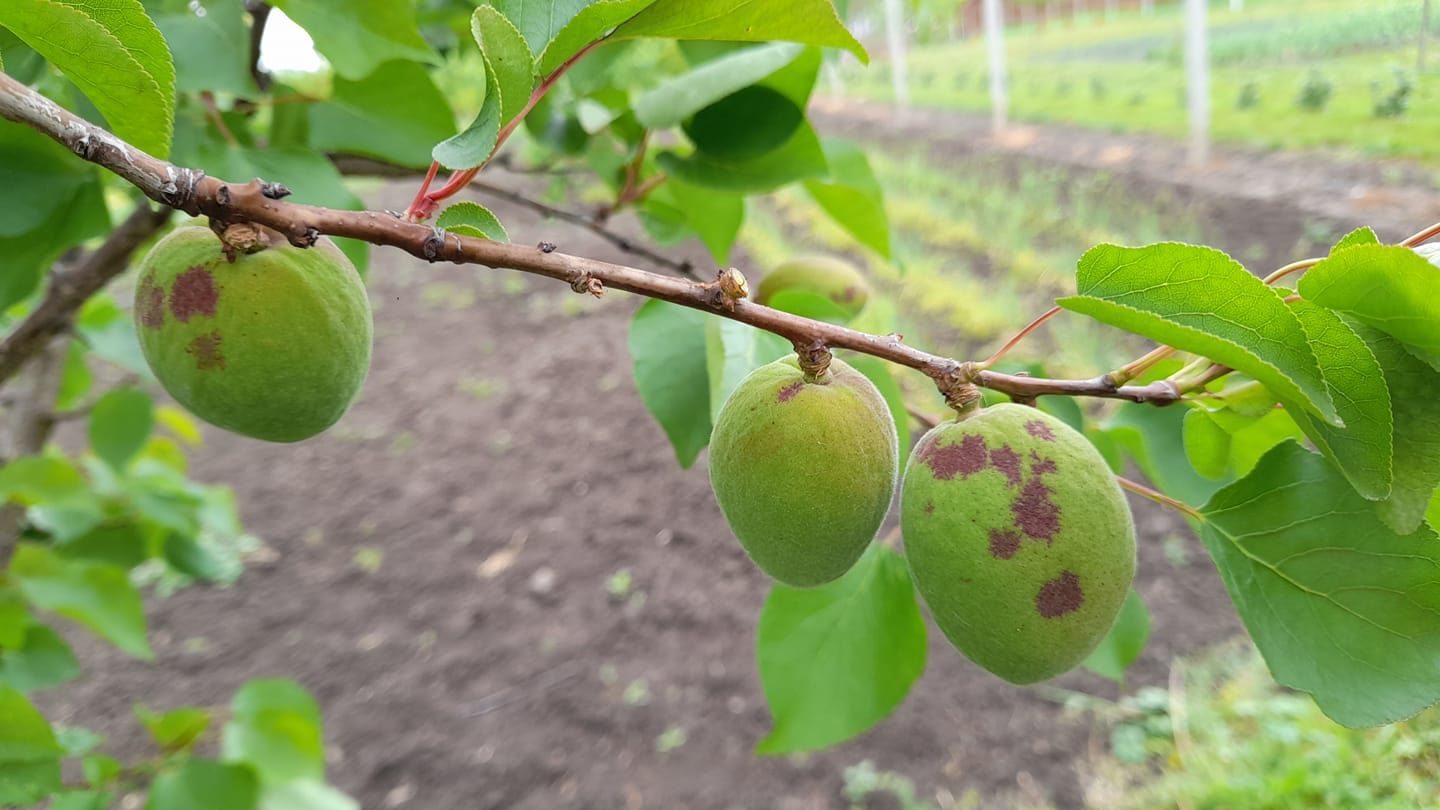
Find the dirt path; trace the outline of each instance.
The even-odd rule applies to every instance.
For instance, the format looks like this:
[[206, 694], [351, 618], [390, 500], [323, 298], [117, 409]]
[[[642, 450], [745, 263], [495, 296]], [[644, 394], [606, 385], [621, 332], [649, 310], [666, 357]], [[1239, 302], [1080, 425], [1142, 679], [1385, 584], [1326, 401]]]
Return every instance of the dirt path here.
[[[843, 808], [842, 771], [865, 758], [914, 779], [926, 797], [980, 790], [988, 809], [1015, 795], [1078, 808], [1083, 792], [1074, 765], [1096, 737], [1037, 690], [1011, 687], [975, 668], [937, 637], [926, 674], [897, 714], [858, 740], [816, 756], [761, 760], [748, 751], [769, 725], [753, 661], [753, 628], [767, 585], [732, 540], [710, 494], [703, 461], [684, 471], [633, 390], [624, 339], [637, 300], [613, 294], [598, 303], [557, 285], [507, 272], [424, 264], [392, 252], [376, 252], [371, 273], [378, 332], [375, 362], [362, 399], [336, 430], [299, 446], [274, 446], [207, 431], [209, 445], [194, 459], [197, 478], [234, 483], [246, 522], [276, 553], [230, 590], [193, 589], [153, 606], [156, 666], [142, 665], [82, 639], [86, 680], [46, 697], [58, 720], [96, 725], [116, 750], [141, 750], [130, 705], [221, 704], [248, 677], [293, 676], [315, 692], [327, 715], [332, 778], [370, 808], [697, 808]], [[1171, 656], [1235, 634], [1239, 623], [1203, 550], [1172, 517], [1147, 503], [1136, 503], [1141, 539], [1139, 587], [1153, 614], [1153, 635], [1130, 685], [1164, 684]], [[1341, 221], [1369, 210], [1354, 199], [1345, 211], [1329, 211], [1342, 187], [1313, 198], [1318, 172], [1283, 156], [1244, 168], [1222, 158], [1214, 174], [1186, 175], [1136, 149], [1128, 163], [1144, 182], [1178, 177], [1219, 210], [1270, 202], [1277, 230], [1318, 215]], [[600, 240], [505, 206], [494, 206], [518, 244], [550, 240], [571, 253], [626, 260]], [[957, 118], [826, 118], [832, 130], [864, 128], [897, 138], [938, 130], [937, 148], [980, 148]], [[1028, 144], [983, 147], [1055, 161], [1066, 146], [1093, 164], [1119, 143], [1038, 129]], [[1376, 215], [1386, 237], [1440, 216], [1417, 207]], [[1114, 697], [1116, 686], [1079, 672], [1054, 684]], [[606, 580], [629, 571], [630, 596], [613, 599]], [[395, 186], [372, 204], [400, 208], [409, 187]], [[1378, 188], [1411, 199], [1412, 186]], [[1242, 183], [1259, 166], [1269, 180]], [[1315, 210], [1273, 204], [1300, 199]]]
[[[937, 157], [983, 154], [1002, 160], [1027, 160], [1123, 175], [1137, 185], [1190, 197], [1205, 207], [1205, 220], [1233, 237], [1267, 234], [1293, 245], [1309, 223], [1322, 222], [1346, 229], [1371, 224], [1382, 240], [1397, 241], [1440, 219], [1440, 172], [1402, 159], [1359, 160], [1318, 152], [1271, 152], [1227, 146], [1214, 147], [1211, 160], [1201, 168], [1187, 166], [1185, 144], [1156, 135], [1110, 133], [1070, 126], [1016, 124], [1002, 137], [991, 136], [989, 116], [931, 108], [916, 108], [898, 112], [888, 105], [821, 97], [812, 102], [812, 116], [823, 130], [864, 140], [878, 139], [932, 150]], [[1237, 253], [1247, 246], [1238, 243], [1218, 246]]]

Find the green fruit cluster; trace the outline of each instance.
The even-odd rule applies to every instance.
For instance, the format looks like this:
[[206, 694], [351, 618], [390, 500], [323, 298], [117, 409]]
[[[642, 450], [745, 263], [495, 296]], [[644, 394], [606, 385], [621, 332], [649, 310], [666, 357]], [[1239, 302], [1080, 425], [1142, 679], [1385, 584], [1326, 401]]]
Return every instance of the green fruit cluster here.
[[794, 354], [755, 370], [743, 380], [722, 406], [711, 438], [710, 475], [715, 496], [736, 537], [758, 566], [776, 580], [799, 588], [836, 580], [854, 565], [874, 537], [888, 512], [897, 479], [898, 441], [895, 426], [883, 397], [868, 379], [838, 359], [832, 359], [827, 374], [808, 382]]
[[[1134, 578], [1136, 552], [1132, 518], [1120, 488], [1102, 457], [1082, 434], [1036, 408], [1006, 403], [982, 409], [929, 431], [917, 445], [905, 472], [900, 506], [905, 549], [915, 585], [946, 637], [972, 661], [1013, 683], [1034, 683], [1075, 668], [1094, 650], [1114, 622]], [[801, 588], [840, 578], [858, 560], [886, 517], [895, 485], [897, 459], [895, 426], [883, 399], [869, 380], [835, 359], [826, 379], [807, 381], [794, 355], [756, 370], [741, 383], [722, 408], [712, 434], [710, 468], [715, 496], [736, 537], [758, 566], [777, 581]]]
[[938, 426], [921, 438], [907, 467], [901, 496], [901, 521], [906, 553], [917, 588], [946, 637], [972, 661], [1013, 683], [1034, 683], [1078, 666], [1108, 633], [1131, 586], [1135, 568], [1134, 530], [1130, 511], [1108, 465], [1086, 438], [1059, 420], [1033, 408], [1009, 403], [987, 407], [964, 419]]
[[143, 354], [162, 385], [183, 407], [213, 425], [242, 435], [278, 442], [294, 442], [317, 434], [337, 422], [356, 396], [368, 371], [372, 341], [372, 318], [363, 283], [345, 255], [327, 238], [306, 250], [283, 244], [227, 259], [221, 241], [206, 227], [181, 227], [162, 239], [140, 263], [134, 313]]

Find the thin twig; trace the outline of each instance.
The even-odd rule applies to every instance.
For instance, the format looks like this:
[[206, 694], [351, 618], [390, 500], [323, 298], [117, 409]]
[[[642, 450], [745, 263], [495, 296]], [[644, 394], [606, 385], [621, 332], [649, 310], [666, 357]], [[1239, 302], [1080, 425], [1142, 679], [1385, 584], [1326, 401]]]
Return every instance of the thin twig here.
[[1160, 346], [1143, 356], [1110, 373], [1108, 377], [1118, 385], [1126, 383], [1143, 374], [1160, 362], [1176, 353], [1177, 349], [1167, 346]]
[[1264, 279], [1264, 283], [1272, 286], [1280, 280], [1290, 275], [1310, 268], [1322, 261], [1322, 258], [1308, 258], [1285, 265], [1270, 274]]
[[230, 146], [238, 146], [239, 142], [224, 120], [215, 100], [213, 93], [205, 91], [200, 94], [201, 102], [205, 109], [206, 117], [221, 136]]
[[1061, 307], [1055, 306], [1032, 321], [1002, 346], [989, 358], [981, 363], [982, 367], [987, 368], [991, 367], [1022, 340], [1047, 320], [1063, 311]]
[[604, 224], [584, 215], [560, 209], [527, 197], [511, 190], [482, 181], [472, 181], [471, 188], [482, 193], [525, 207], [553, 218], [586, 228], [621, 250], [643, 258], [654, 264], [679, 274], [694, 278], [701, 278], [690, 260], [675, 260], [654, 252], [624, 236], [608, 229]]
[[242, 222], [264, 225], [281, 233], [295, 246], [312, 246], [321, 234], [355, 238], [375, 244], [396, 247], [428, 261], [447, 261], [513, 269], [564, 281], [575, 289], [591, 292], [608, 287], [700, 310], [755, 326], [781, 336], [797, 346], [853, 350], [918, 370], [930, 376], [944, 394], [973, 383], [1022, 398], [1051, 394], [1101, 397], [1168, 405], [1180, 399], [1174, 388], [1163, 380], [1144, 386], [1116, 386], [1102, 376], [1087, 380], [1054, 380], [1001, 374], [907, 346], [897, 335], [876, 335], [802, 317], [729, 296], [715, 283], [701, 283], [554, 251], [551, 245], [531, 247], [454, 234], [377, 211], [342, 211], [275, 200], [263, 193], [260, 181], [231, 185], [194, 169], [179, 167], [151, 156], [59, 106], [10, 77], [0, 73], [0, 116], [28, 125], [87, 160], [110, 169], [156, 201], [194, 215], [205, 215], [219, 226]]
[[260, 67], [261, 48], [267, 22], [272, 9], [268, 3], [257, 0], [246, 0], [245, 8], [252, 16], [252, 23], [250, 31], [250, 49], [249, 54], [250, 72], [258, 88], [263, 92], [268, 91], [271, 84], [271, 75]]
[[55, 272], [43, 298], [33, 311], [0, 342], [0, 386], [12, 377], [28, 359], [51, 338], [67, 329], [74, 314], [85, 301], [126, 269], [129, 257], [139, 246], [163, 227], [173, 214], [170, 208], [151, 209], [148, 204], [142, 204], [94, 251]]
[[1440, 236], [1440, 223], [1435, 223], [1405, 239], [1400, 244], [1407, 247], [1415, 247], [1437, 236]]
[[1116, 476], [1116, 480], [1122, 488], [1132, 491], [1160, 504], [1173, 508], [1190, 518], [1197, 520], [1204, 520], [1203, 514], [1196, 509], [1178, 500], [1165, 495], [1153, 489], [1121, 476]]

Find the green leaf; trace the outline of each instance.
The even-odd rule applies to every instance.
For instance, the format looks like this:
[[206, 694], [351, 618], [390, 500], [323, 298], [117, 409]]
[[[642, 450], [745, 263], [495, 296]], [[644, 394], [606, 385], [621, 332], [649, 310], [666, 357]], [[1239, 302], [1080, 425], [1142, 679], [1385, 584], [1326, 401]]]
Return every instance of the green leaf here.
[[133, 317], [118, 306], [109, 294], [102, 292], [87, 300], [76, 319], [76, 332], [91, 353], [115, 364], [149, 381], [154, 379], [140, 347]]
[[1425, 518], [1426, 523], [1433, 529], [1440, 531], [1440, 488], [1432, 496]]
[[14, 500], [25, 505], [40, 504], [68, 504], [91, 499], [91, 491], [80, 471], [65, 459], [49, 457], [24, 457], [0, 468], [0, 499]]
[[769, 297], [766, 306], [806, 318], [842, 325], [849, 323], [855, 316], [830, 297], [809, 290], [795, 289], [779, 290]]
[[109, 793], [98, 791], [71, 791], [58, 794], [53, 798], [49, 810], [106, 810], [110, 805], [113, 798]]
[[249, 29], [244, 20], [242, 0], [206, 0], [203, 6], [177, 13], [155, 15], [154, 21], [170, 49], [176, 68], [176, 90], [181, 93], [217, 92], [252, 98], [257, 91], [249, 67]]
[[1370, 227], [1365, 226], [1353, 230], [1341, 239], [1331, 250], [1331, 255], [1341, 250], [1354, 246], [1379, 243], [1378, 237]]
[[628, 344], [634, 363], [635, 384], [643, 402], [661, 425], [675, 450], [677, 460], [682, 467], [688, 468], [708, 443], [711, 431], [710, 400], [707, 364], [706, 313], [653, 299], [639, 307], [630, 326]]
[[0, 684], [0, 763], [34, 762], [58, 759], [63, 750], [57, 741], [49, 723], [19, 690], [4, 684]]
[[1187, 460], [1183, 440], [1183, 424], [1187, 412], [1179, 408], [1158, 408], [1147, 404], [1129, 403], [1119, 407], [1105, 425], [1104, 432], [1132, 457], [1148, 479], [1165, 494], [1192, 505], [1204, 503], [1219, 487], [1220, 483], [1200, 476]]
[[540, 55], [556, 36], [562, 30], [584, 9], [595, 0], [488, 0], [512, 25], [523, 37], [531, 53]]
[[1434, 665], [1440, 654], [1440, 624], [1440, 537], [1427, 528], [1412, 536], [1399, 536], [1378, 521], [1372, 508], [1326, 460], [1289, 441], [1270, 451], [1249, 475], [1220, 491], [1205, 505], [1202, 537], [1246, 626], [1278, 683], [1310, 693], [1327, 716], [1348, 727], [1373, 726], [1405, 719], [1440, 700], [1440, 670]]
[[1392, 484], [1390, 497], [1377, 505], [1384, 522], [1401, 534], [1410, 534], [1422, 520], [1433, 492], [1440, 483], [1440, 409], [1434, 404], [1440, 401], [1440, 373], [1413, 355], [1395, 338], [1356, 322], [1348, 322], [1349, 326], [1363, 339], [1373, 352], [1383, 372], [1390, 394], [1394, 430]]
[[1124, 248], [1106, 244], [1093, 248], [1082, 257], [1077, 274], [1078, 295], [1056, 301], [1061, 306], [1174, 347], [1195, 353], [1255, 377], [1283, 399], [1301, 403], [1332, 423], [1338, 419], [1316, 359], [1300, 321], [1275, 291], [1219, 250], [1175, 243], [1161, 243], [1142, 248]]
[[153, 404], [149, 396], [135, 389], [113, 389], [105, 394], [94, 406], [89, 418], [89, 440], [94, 453], [118, 472], [123, 472], [132, 458], [146, 442], [154, 425]]
[[1132, 590], [1128, 594], [1114, 623], [1105, 637], [1083, 664], [1086, 668], [1104, 677], [1123, 683], [1126, 669], [1137, 659], [1149, 637], [1150, 629], [1150, 619], [1144, 601], [1136, 591]]
[[335, 77], [330, 100], [309, 105], [309, 145], [317, 150], [358, 154], [409, 167], [428, 167], [432, 146], [455, 133], [454, 117], [447, 100], [424, 67], [416, 62], [395, 60], [384, 63], [365, 77], [357, 80]]
[[[805, 121], [804, 111], [786, 96], [777, 90], [763, 85], [753, 85], [741, 89], [703, 108], [684, 124], [683, 130], [698, 152], [723, 160], [737, 161], [758, 158], [782, 146]], [[746, 126], [736, 127], [736, 121], [744, 121]]]
[[116, 136], [161, 159], [168, 156], [173, 131], [175, 72], [165, 40], [138, 0], [6, 0], [0, 7], [0, 23], [50, 61], [80, 88], [106, 119]]
[[685, 73], [666, 79], [654, 88], [640, 94], [631, 106], [641, 125], [649, 129], [663, 129], [675, 126], [706, 107], [770, 75], [791, 62], [802, 52], [803, 46], [790, 43], [770, 43], [742, 49], [703, 64]]
[[718, 418], [719, 411], [742, 380], [756, 369], [791, 353], [791, 346], [789, 342], [773, 334], [739, 322], [723, 318], [706, 318], [704, 323], [706, 334], [706, 357], [710, 403], [710, 415], [712, 422]]
[[1183, 438], [1186, 455], [1194, 469], [1201, 475], [1212, 480], [1226, 479], [1230, 468], [1231, 436], [1213, 419], [1208, 411], [1201, 409], [1191, 409], [1184, 417]]
[[765, 193], [799, 180], [822, 175], [827, 171], [824, 153], [818, 138], [809, 124], [802, 124], [786, 142], [778, 148], [758, 157], [731, 159], [703, 153], [682, 157], [672, 152], [661, 153], [657, 158], [659, 168], [685, 182], [701, 187], [748, 193]]
[[671, 178], [656, 191], [668, 195], [678, 209], [684, 212], [688, 226], [697, 234], [717, 263], [723, 264], [728, 261], [731, 249], [739, 234], [745, 215], [745, 201], [743, 195], [702, 188]]
[[268, 787], [299, 779], [324, 779], [324, 750], [320, 711], [313, 698], [303, 688], [290, 680], [251, 680], [235, 694], [231, 706], [231, 717], [222, 731], [222, 758], [229, 762], [243, 762], [253, 766], [258, 773], [262, 784]]
[[891, 258], [890, 229], [882, 190], [862, 149], [853, 143], [836, 139], [823, 139], [822, 144], [830, 173], [828, 179], [805, 180], [805, 188], [833, 220], [862, 244], [886, 258]]
[[904, 558], [878, 543], [871, 545], [857, 564], [839, 580], [816, 588], [796, 589], [775, 583], [761, 611], [757, 631], [757, 662], [764, 691], [774, 718], [774, 730], [755, 747], [758, 754], [779, 754], [823, 748], [858, 735], [887, 717], [903, 699], [924, 668], [926, 657], [926, 632]]
[[505, 125], [517, 116], [526, 107], [535, 84], [532, 55], [525, 39], [512, 23], [491, 5], [480, 5], [473, 12], [471, 24], [472, 35], [484, 56], [487, 72], [494, 73], [500, 96], [500, 125]]
[[[68, 531], [56, 539], [55, 552], [65, 558], [107, 563], [127, 569], [135, 567], [151, 557], [151, 553], [145, 529], [138, 523], [128, 521], [109, 525], [96, 525], [79, 532]], [[99, 514], [103, 521], [103, 513]]]
[[417, 30], [413, 4], [408, 0], [274, 0], [273, 4], [313, 36], [316, 49], [330, 61], [338, 75], [348, 79], [362, 79], [385, 61], [405, 59], [434, 64], [438, 58]]
[[61, 788], [60, 775], [60, 761], [63, 751], [45, 717], [15, 688], [0, 682], [0, 805], [15, 806], [28, 805]]
[[1287, 413], [1318, 448], [1332, 460], [1362, 496], [1372, 500], [1384, 499], [1391, 492], [1393, 447], [1392, 405], [1385, 377], [1372, 349], [1332, 311], [1307, 301], [1297, 301], [1290, 306], [1310, 336], [1337, 411], [1346, 425], [1342, 429], [1314, 419], [1299, 407], [1287, 404]]
[[122, 770], [121, 764], [114, 758], [104, 754], [91, 754], [82, 759], [82, 769], [86, 782], [93, 786], [98, 786], [112, 781]]
[[37, 545], [21, 544], [16, 550], [10, 564], [9, 573], [17, 582], [22, 593], [34, 605], [80, 622], [134, 657], [150, 661], [154, 656], [145, 637], [145, 621], [141, 597], [130, 583], [125, 569], [108, 564], [63, 559], [50, 550]]
[[450, 206], [440, 213], [435, 224], [439, 227], [452, 232], [505, 242], [509, 240], [508, 234], [503, 226], [489, 209], [474, 202], [464, 201]]
[[[587, 45], [600, 39], [608, 32], [655, 2], [657, 0], [592, 0], [589, 4], [562, 26], [543, 47], [535, 51], [539, 56], [537, 63], [539, 75], [547, 76]], [[542, 0], [528, 0], [527, 5], [543, 5]], [[513, 1], [501, 4], [502, 8], [520, 4]], [[537, 45], [531, 40], [532, 50]]]
[[788, 41], [850, 50], [862, 63], [868, 64], [869, 58], [865, 50], [843, 25], [829, 0], [659, 0], [618, 28], [611, 37], [616, 40], [642, 37], [749, 42]]
[[209, 712], [203, 709], [188, 707], [183, 707], [160, 714], [152, 711], [142, 704], [137, 704], [132, 708], [136, 718], [146, 727], [157, 746], [166, 751], [177, 751], [191, 748], [203, 735], [208, 727], [210, 719]]
[[93, 383], [93, 375], [88, 366], [83, 345], [79, 341], [70, 340], [66, 346], [66, 354], [59, 391], [55, 403], [55, 410], [67, 410], [78, 406], [81, 400], [89, 391]]
[[360, 805], [354, 800], [335, 789], [321, 782], [307, 779], [300, 779], [266, 789], [261, 800], [260, 810], [360, 810]]
[[220, 580], [226, 572], [223, 564], [194, 537], [176, 532], [171, 532], [166, 536], [163, 546], [163, 554], [166, 561], [174, 570], [197, 580], [211, 582]]
[[1270, 449], [1290, 439], [1300, 440], [1305, 437], [1287, 410], [1273, 410], [1258, 418], [1245, 417], [1243, 426], [1231, 431], [1232, 440], [1230, 458], [1231, 466], [1236, 476], [1246, 476]]
[[1310, 269], [1298, 283], [1299, 292], [1309, 301], [1339, 311], [1369, 326], [1387, 333], [1409, 346], [1435, 369], [1440, 370], [1440, 297], [1434, 293], [1440, 281], [1440, 269], [1412, 250], [1403, 246], [1361, 245], [1333, 254]]
[[7, 124], [0, 131], [0, 210], [0, 237], [12, 237], [33, 234], [45, 226], [57, 214], [73, 203], [76, 195], [85, 185], [95, 183], [96, 176], [91, 165], [77, 160], [73, 154], [52, 140], [27, 127]]
[[24, 693], [49, 688], [74, 679], [79, 673], [78, 663], [68, 643], [49, 627], [34, 621], [29, 621], [21, 625], [23, 636], [22, 643], [11, 648], [0, 650], [0, 682]]
[[[485, 163], [495, 150], [501, 125], [500, 119], [503, 102], [497, 76], [482, 52], [482, 63], [484, 67], [485, 95], [480, 111], [470, 125], [463, 131], [437, 144], [432, 151], [433, 159], [447, 168], [458, 170], [476, 167]], [[538, 108], [528, 119], [538, 113]]]
[[146, 810], [253, 810], [258, 806], [259, 786], [255, 772], [243, 765], [231, 765], [199, 759], [185, 761], [178, 770], [161, 773], [153, 782]]

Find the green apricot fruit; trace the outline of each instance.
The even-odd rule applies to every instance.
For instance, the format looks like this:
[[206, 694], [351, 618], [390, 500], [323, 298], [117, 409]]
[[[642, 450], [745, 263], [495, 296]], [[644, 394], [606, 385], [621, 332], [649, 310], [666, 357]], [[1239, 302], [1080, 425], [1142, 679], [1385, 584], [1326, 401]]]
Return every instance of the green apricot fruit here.
[[372, 318], [363, 283], [351, 262], [330, 240], [323, 238], [308, 250], [282, 244], [227, 260], [221, 241], [207, 227], [181, 227], [159, 241], [141, 262], [136, 292], [135, 315], [143, 355], [165, 389], [186, 409], [215, 426], [247, 436], [277, 442], [294, 442], [316, 435], [338, 421], [358, 393], [368, 371], [372, 342]]
[[871, 292], [869, 284], [859, 270], [849, 263], [836, 258], [824, 256], [806, 256], [792, 259], [776, 267], [762, 278], [756, 290], [755, 301], [766, 306], [776, 294], [785, 291], [796, 291], [814, 293], [830, 300], [849, 316], [854, 316], [865, 306]]
[[1061, 421], [1031, 407], [1008, 403], [986, 407], [963, 419], [938, 425], [919, 441], [906, 468], [901, 495], [901, 524], [906, 555], [918, 590], [947, 639], [972, 661], [1014, 684], [1034, 683], [1066, 672], [1082, 662], [1110, 630], [1132, 584], [1136, 562], [1134, 524], [1122, 492], [1107, 464], [1085, 437]]
[[794, 354], [756, 369], [744, 379], [725, 402], [717, 418], [710, 445], [710, 477], [715, 496], [733, 532], [753, 561], [772, 578], [794, 587], [810, 587], [837, 579], [852, 567], [875, 536], [888, 511], [894, 491], [898, 466], [898, 439], [893, 419], [879, 391], [866, 377], [838, 359], [832, 360], [828, 371], [816, 382], [807, 382]]

